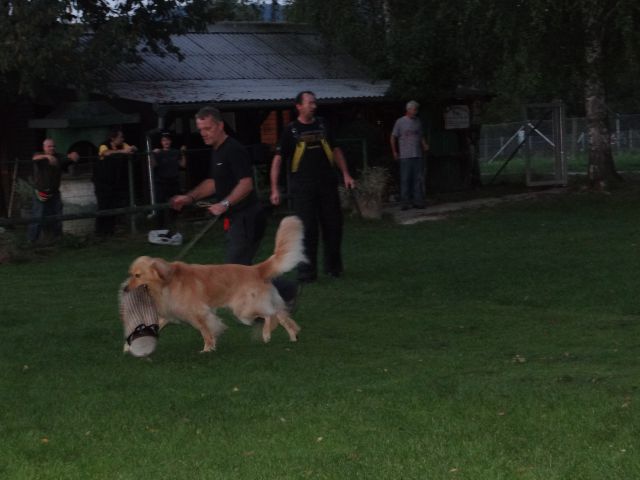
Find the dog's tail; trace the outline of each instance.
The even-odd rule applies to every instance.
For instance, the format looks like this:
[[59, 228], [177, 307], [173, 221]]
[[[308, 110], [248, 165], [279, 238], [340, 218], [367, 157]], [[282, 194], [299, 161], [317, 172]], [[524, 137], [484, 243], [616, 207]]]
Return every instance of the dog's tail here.
[[263, 262], [256, 265], [262, 278], [270, 279], [289, 271], [296, 267], [300, 262], [307, 262], [304, 252], [303, 242], [304, 232], [303, 225], [300, 219], [296, 216], [288, 216], [283, 219], [280, 224], [276, 234], [274, 254]]

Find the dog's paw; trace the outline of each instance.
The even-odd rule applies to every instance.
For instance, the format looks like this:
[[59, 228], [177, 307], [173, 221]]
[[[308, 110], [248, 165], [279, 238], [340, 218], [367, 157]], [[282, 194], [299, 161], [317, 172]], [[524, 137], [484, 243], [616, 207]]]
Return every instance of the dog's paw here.
[[293, 342], [297, 342], [299, 337], [300, 337], [300, 327], [295, 322], [291, 327], [290, 329], [287, 329], [287, 333], [289, 333], [289, 341]]
[[123, 354], [129, 353], [130, 352], [130, 348], [129, 344], [125, 341], [123, 345]]
[[265, 344], [270, 342], [271, 338], [271, 335], [266, 333], [263, 333], [262, 337], [263, 341]]

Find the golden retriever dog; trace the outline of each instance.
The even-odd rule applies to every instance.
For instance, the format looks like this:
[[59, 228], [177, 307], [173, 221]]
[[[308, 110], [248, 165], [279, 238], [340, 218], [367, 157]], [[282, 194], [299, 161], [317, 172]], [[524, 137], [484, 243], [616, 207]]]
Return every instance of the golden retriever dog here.
[[203, 353], [216, 349], [217, 337], [227, 328], [214, 311], [218, 308], [228, 307], [238, 320], [247, 325], [252, 325], [257, 317], [264, 318], [262, 336], [264, 343], [269, 342], [273, 330], [280, 324], [285, 328], [291, 341], [296, 341], [300, 328], [290, 316], [283, 300], [270, 280], [291, 270], [301, 262], [306, 261], [303, 251], [303, 225], [298, 217], [290, 216], [282, 219], [276, 234], [274, 253], [267, 260], [252, 266], [231, 264], [211, 265], [188, 264], [183, 262], [168, 262], [162, 259], [143, 256], [134, 260], [129, 269], [129, 278], [125, 288], [132, 289], [146, 283], [158, 311], [161, 329], [167, 322], [186, 321], [200, 332], [204, 341]]

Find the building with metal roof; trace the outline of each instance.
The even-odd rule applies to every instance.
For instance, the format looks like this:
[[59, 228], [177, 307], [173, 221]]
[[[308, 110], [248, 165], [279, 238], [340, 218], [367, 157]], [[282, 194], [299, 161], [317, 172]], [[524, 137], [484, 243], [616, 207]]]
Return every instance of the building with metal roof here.
[[[229, 131], [250, 149], [255, 165], [265, 164], [270, 160], [283, 127], [292, 119], [295, 112], [293, 100], [299, 91], [312, 90], [319, 100], [319, 112], [340, 132], [356, 117], [366, 118], [375, 129], [380, 106], [394, 101], [387, 96], [390, 80], [375, 79], [365, 66], [343, 51], [332, 47], [315, 31], [304, 25], [287, 23], [247, 22], [221, 22], [210, 26], [205, 32], [174, 35], [171, 42], [179, 48], [181, 58], [166, 52], [141, 51], [141, 61], [134, 64], [122, 64], [109, 78], [110, 99], [123, 113], [140, 113], [141, 121], [139, 126], [126, 132], [128, 138], [139, 137], [138, 143], [155, 144], [159, 129], [175, 132], [175, 141], [186, 145], [195, 152], [203, 146], [194, 122], [194, 113], [203, 105], [214, 105], [221, 110]], [[206, 173], [208, 154], [199, 159], [195, 153], [190, 156], [188, 176], [195, 183]], [[365, 153], [351, 156], [356, 165], [366, 162]]]
[[173, 36], [172, 40], [184, 57], [181, 61], [174, 55], [143, 52], [142, 63], [124, 65], [114, 72], [109, 85], [114, 95], [120, 98], [160, 106], [214, 103], [221, 107], [227, 106], [231, 108], [289, 104], [296, 93], [302, 90], [313, 90], [323, 103], [341, 103], [347, 101], [368, 101], [384, 98], [389, 88], [389, 80], [373, 80], [371, 74], [353, 58], [343, 52], [332, 50], [325, 44], [319, 35], [302, 25], [281, 23], [223, 23], [211, 26], [205, 33], [191, 33]]

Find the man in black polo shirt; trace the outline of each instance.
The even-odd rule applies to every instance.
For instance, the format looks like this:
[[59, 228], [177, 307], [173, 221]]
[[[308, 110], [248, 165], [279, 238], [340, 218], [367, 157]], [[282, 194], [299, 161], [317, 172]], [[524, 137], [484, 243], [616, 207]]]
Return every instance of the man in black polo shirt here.
[[[215, 194], [219, 201], [207, 208], [212, 215], [224, 215], [229, 221], [230, 225], [227, 234], [227, 242], [226, 263], [251, 265], [266, 227], [266, 220], [263, 209], [258, 200], [253, 184], [253, 173], [250, 157], [245, 147], [225, 132], [223, 119], [219, 110], [214, 107], [204, 107], [196, 115], [196, 125], [203, 139], [204, 143], [212, 147], [212, 152], [208, 178], [184, 195], [175, 196], [171, 200], [171, 206], [178, 211], [184, 206]], [[281, 277], [273, 281], [282, 298], [291, 308], [297, 294], [297, 286]]]

